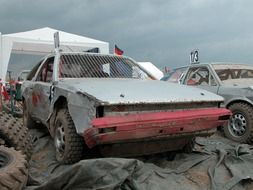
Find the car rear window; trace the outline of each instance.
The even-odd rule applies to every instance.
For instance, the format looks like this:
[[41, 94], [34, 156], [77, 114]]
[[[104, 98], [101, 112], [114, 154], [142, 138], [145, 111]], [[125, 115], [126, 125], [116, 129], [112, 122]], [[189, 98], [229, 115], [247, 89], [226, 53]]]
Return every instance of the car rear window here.
[[253, 67], [248, 65], [234, 65], [230, 64], [232, 65], [213, 65], [213, 67], [214, 69], [221, 81], [237, 79], [246, 79], [253, 78]]

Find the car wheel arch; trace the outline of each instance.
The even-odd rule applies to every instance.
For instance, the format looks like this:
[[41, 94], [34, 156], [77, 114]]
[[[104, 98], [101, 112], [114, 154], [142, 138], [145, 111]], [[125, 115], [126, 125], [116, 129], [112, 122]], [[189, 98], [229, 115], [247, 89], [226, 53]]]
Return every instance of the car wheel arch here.
[[253, 108], [253, 107], [252, 103], [249, 103], [251, 102], [245, 99], [234, 99], [230, 101], [225, 104], [225, 107], [228, 108], [233, 104], [238, 103], [243, 103], [247, 104]]
[[49, 126], [48, 128], [51, 135], [52, 136], [54, 136], [54, 131], [55, 133], [54, 126], [54, 125], [57, 114], [58, 111], [63, 108], [67, 108], [68, 106], [68, 101], [66, 97], [64, 96], [59, 96], [55, 102], [54, 103], [52, 113], [48, 121]]

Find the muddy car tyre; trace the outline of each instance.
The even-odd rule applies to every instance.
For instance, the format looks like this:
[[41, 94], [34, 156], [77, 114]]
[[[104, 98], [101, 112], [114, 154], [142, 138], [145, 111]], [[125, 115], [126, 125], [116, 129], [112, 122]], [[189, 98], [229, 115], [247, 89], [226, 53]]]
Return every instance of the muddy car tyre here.
[[25, 160], [25, 156], [20, 152], [13, 149], [15, 148], [10, 148], [2, 146], [0, 146], [0, 189], [3, 190], [21, 190], [26, 185], [28, 176], [27, 161]]
[[253, 133], [253, 107], [245, 103], [235, 103], [228, 107], [232, 111], [232, 115], [228, 124], [229, 125], [224, 126], [224, 133], [226, 137], [235, 141], [242, 143], [252, 143]]
[[84, 143], [83, 138], [79, 135], [76, 132], [76, 130], [72, 119], [67, 109], [65, 108], [58, 111], [55, 122], [55, 127], [54, 140], [56, 151], [56, 160], [63, 164], [70, 164], [74, 163], [78, 161], [83, 157]]
[[29, 129], [32, 129], [36, 127], [36, 123], [32, 118], [29, 113], [27, 107], [25, 100], [23, 103], [23, 125]]
[[32, 141], [32, 137], [28, 130], [28, 128], [24, 127], [18, 120], [18, 119], [14, 117], [10, 114], [8, 114], [4, 112], [0, 112], [0, 138], [4, 140], [5, 146], [9, 147], [13, 147], [17, 150], [21, 150], [20, 151], [27, 156], [27, 159], [30, 159], [32, 152], [33, 146]]

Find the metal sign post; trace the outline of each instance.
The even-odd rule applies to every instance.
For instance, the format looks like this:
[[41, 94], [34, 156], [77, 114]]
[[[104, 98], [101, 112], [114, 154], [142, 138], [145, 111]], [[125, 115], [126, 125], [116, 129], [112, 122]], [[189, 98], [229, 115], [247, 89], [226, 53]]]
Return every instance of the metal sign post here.
[[59, 32], [58, 31], [54, 33], [54, 43], [55, 49], [58, 49], [59, 50], [60, 43], [59, 38]]
[[[59, 67], [58, 63], [60, 62], [60, 42], [59, 37], [59, 33], [58, 31], [54, 33], [54, 40], [55, 52], [54, 67], [53, 65], [54, 69], [52, 70], [57, 71], [58, 71]], [[53, 72], [53, 82], [58, 81], [58, 77], [59, 77], [57, 73], [59, 72]]]
[[191, 50], [190, 57], [190, 64], [198, 64], [199, 62], [199, 55], [198, 50], [193, 50], [192, 52]]

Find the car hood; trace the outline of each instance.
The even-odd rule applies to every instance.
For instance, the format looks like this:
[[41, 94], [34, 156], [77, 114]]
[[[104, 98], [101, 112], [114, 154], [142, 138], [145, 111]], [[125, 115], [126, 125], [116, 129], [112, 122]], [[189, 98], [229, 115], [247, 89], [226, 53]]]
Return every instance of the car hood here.
[[222, 97], [210, 92], [200, 89], [172, 83], [162, 81], [152, 80], [128, 79], [93, 78], [92, 78], [83, 78], [79, 79], [61, 79], [59, 82], [59, 87], [61, 86], [70, 90], [78, 92], [94, 98], [99, 101], [103, 104], [132, 104], [155, 103], [170, 103], [193, 102], [208, 102], [212, 101], [219, 102], [223, 101]]

